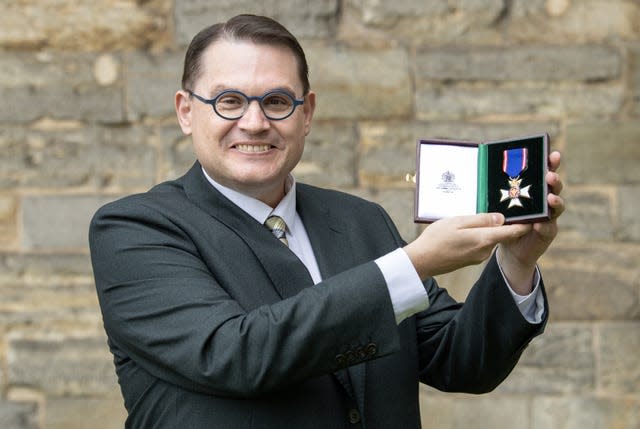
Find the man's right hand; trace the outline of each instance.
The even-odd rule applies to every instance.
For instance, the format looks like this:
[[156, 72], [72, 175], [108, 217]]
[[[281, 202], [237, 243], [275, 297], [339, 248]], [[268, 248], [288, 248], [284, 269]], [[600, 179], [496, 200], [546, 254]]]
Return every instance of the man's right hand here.
[[504, 216], [499, 213], [486, 213], [476, 215], [452, 217], [439, 220], [428, 226], [417, 239], [405, 246], [404, 249], [422, 280], [437, 275], [447, 273], [466, 266], [480, 263], [488, 258], [497, 244], [502, 241], [513, 240], [528, 233], [532, 226], [528, 224], [522, 224], [504, 225]]

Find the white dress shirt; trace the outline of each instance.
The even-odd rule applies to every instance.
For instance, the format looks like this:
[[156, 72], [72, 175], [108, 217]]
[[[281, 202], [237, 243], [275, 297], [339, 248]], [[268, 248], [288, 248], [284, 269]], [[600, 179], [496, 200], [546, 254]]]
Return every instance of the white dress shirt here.
[[[226, 197], [261, 224], [271, 215], [281, 216], [287, 225], [285, 233], [289, 247], [298, 257], [308, 270], [315, 284], [320, 283], [322, 279], [310, 241], [303, 223], [296, 210], [296, 182], [292, 175], [288, 177], [286, 185], [286, 194], [276, 207], [272, 208], [263, 202], [217, 183], [203, 170], [204, 175], [211, 184]], [[408, 317], [427, 308], [429, 304], [429, 299], [425, 289], [407, 254], [401, 247], [375, 260], [385, 279], [389, 292], [395, 315], [398, 324]], [[540, 275], [537, 267], [534, 279], [535, 287], [531, 294], [524, 296], [518, 295], [509, 287], [511, 293], [518, 307], [527, 321], [531, 323], [539, 323], [542, 319], [544, 312], [544, 301], [539, 287]], [[503, 273], [503, 277], [508, 286], [506, 278]]]

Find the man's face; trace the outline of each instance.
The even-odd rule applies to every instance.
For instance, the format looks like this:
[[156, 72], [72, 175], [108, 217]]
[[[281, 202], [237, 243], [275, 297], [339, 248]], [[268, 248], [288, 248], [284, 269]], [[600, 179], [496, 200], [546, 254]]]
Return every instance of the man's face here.
[[[306, 96], [304, 105], [296, 107], [292, 115], [283, 120], [275, 121], [266, 118], [257, 101], [252, 101], [246, 113], [238, 120], [228, 120], [221, 118], [213, 111], [212, 106], [202, 102], [180, 90], [176, 95], [176, 108], [181, 127], [185, 134], [191, 134], [196, 155], [206, 172], [218, 183], [257, 198], [274, 207], [284, 195], [284, 184], [287, 176], [299, 161], [303, 151], [305, 137], [309, 131], [315, 104], [315, 94], [311, 92]], [[300, 100], [303, 95], [303, 87], [297, 73], [296, 57], [288, 48], [280, 46], [258, 45], [248, 41], [230, 41], [222, 40], [214, 43], [205, 50], [201, 59], [201, 74], [191, 91], [209, 100], [225, 90], [237, 90], [249, 96], [260, 96], [272, 90], [285, 90]]]

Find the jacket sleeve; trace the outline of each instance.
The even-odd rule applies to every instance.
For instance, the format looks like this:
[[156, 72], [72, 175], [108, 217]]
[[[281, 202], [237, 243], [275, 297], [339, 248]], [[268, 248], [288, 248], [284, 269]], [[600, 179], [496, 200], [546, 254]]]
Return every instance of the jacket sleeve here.
[[455, 302], [433, 279], [425, 283], [430, 297], [430, 307], [416, 316], [421, 381], [440, 390], [473, 393], [485, 393], [491, 391], [506, 378], [516, 364], [521, 354], [532, 339], [543, 332], [548, 316], [547, 302], [545, 297], [545, 316], [541, 324], [531, 324], [525, 320], [508, 290], [498, 266], [494, 254], [488, 262], [480, 277], [470, 292], [464, 304]]
[[[97, 212], [91, 223], [89, 236], [92, 264], [105, 327], [113, 353], [133, 362], [153, 376], [197, 392], [237, 397], [248, 397], [280, 389], [318, 375], [333, 372], [342, 367], [389, 354], [399, 349], [399, 340], [393, 312], [383, 276], [374, 262], [364, 263], [330, 278], [313, 287], [306, 288], [292, 297], [246, 311], [206, 266], [189, 236], [178, 226], [139, 199], [129, 199], [105, 206]], [[343, 359], [346, 350], [363, 351], [349, 354], [350, 359]], [[255, 283], [256, 290], [260, 290], [261, 284]], [[248, 268], [253, 261], [246, 261]]]

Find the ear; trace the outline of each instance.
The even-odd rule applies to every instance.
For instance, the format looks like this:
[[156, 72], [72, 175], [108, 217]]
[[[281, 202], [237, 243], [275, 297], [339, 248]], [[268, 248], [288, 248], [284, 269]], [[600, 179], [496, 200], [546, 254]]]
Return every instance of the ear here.
[[183, 90], [179, 90], [175, 95], [175, 108], [179, 124], [182, 130], [185, 135], [190, 135], [192, 132], [191, 123], [192, 125], [192, 105], [190, 97], [188, 93]]
[[316, 105], [316, 94], [311, 90], [306, 96], [305, 104], [303, 104], [304, 120], [304, 126], [305, 136], [309, 134], [311, 127], [312, 120]]

